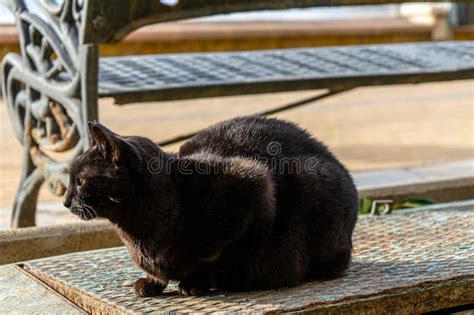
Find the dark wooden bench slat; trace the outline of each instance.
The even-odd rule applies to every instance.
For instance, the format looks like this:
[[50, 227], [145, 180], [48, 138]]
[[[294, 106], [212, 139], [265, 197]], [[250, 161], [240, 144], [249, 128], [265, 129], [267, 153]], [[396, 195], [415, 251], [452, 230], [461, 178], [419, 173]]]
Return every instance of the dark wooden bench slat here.
[[295, 49], [244, 52], [208, 53], [119, 57], [101, 58], [99, 76], [99, 95], [103, 97], [114, 97], [117, 104], [146, 101], [157, 101], [276, 92], [325, 88], [342, 89], [364, 86], [430, 82], [474, 78], [474, 42], [451, 42], [369, 45]]

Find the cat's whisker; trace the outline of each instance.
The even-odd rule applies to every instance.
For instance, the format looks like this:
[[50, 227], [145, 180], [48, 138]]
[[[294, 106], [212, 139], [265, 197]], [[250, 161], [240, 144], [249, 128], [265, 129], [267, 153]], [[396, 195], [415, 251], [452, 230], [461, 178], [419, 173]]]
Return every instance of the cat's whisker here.
[[88, 214], [90, 215], [90, 219], [93, 219], [94, 217], [98, 217], [97, 211], [91, 206], [86, 204], [83, 204], [84, 209], [87, 209]]
[[[79, 224], [78, 227], [76, 230], [75, 237], [74, 236], [75, 241], [76, 251], [80, 250], [79, 249], [80, 241], [81, 227]], [[71, 213], [71, 215], [73, 215], [74, 219], [75, 222], [73, 223], [77, 223], [79, 222], [78, 217], [75, 215]]]
[[122, 199], [114, 197], [108, 196], [109, 200], [113, 201], [111, 202], [119, 203], [123, 200]]
[[93, 211], [94, 217], [94, 218], [98, 218], [98, 214], [94, 209], [90, 209]]
[[85, 216], [86, 218], [91, 216], [89, 209], [84, 207], [83, 210], [85, 214]]
[[84, 213], [86, 218], [89, 217], [88, 219], [92, 219], [92, 214], [88, 206], [86, 205], [82, 205], [82, 207], [81, 208]]
[[89, 209], [90, 218], [91, 220], [97, 217], [96, 214], [96, 213], [93, 209]]

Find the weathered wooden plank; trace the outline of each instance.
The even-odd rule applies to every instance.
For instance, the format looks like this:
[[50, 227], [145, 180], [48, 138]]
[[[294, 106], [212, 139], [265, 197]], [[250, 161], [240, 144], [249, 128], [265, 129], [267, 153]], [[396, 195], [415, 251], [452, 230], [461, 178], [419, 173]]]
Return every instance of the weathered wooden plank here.
[[130, 288], [121, 287], [123, 282], [144, 275], [132, 263], [126, 250], [122, 248], [73, 254], [27, 262], [23, 267], [28, 271], [89, 312], [115, 313], [120, 312], [142, 313], [147, 312], [237, 312], [270, 313], [279, 312], [352, 313], [359, 311], [377, 314], [393, 313], [402, 314], [427, 312], [474, 302], [474, 243], [472, 238], [474, 231], [474, 205], [459, 207], [443, 206], [431, 209], [402, 211], [386, 216], [364, 216], [359, 219], [354, 236], [354, 258], [350, 269], [343, 278], [320, 282], [309, 282], [294, 288], [265, 291], [234, 293], [217, 292], [205, 297], [181, 297], [176, 295], [176, 283], [168, 287], [166, 295], [153, 298], [140, 298], [135, 296]]
[[468, 160], [466, 161], [457, 161], [420, 166], [402, 169], [392, 169], [363, 172], [356, 172], [352, 174], [359, 192], [359, 196], [384, 199], [393, 199], [397, 200], [409, 196], [422, 196], [429, 197], [439, 202], [446, 202], [454, 200], [465, 200], [474, 197], [474, 161]]
[[92, 224], [86, 222], [75, 224], [58, 225], [54, 226], [39, 228], [26, 228], [4, 231], [0, 231], [0, 265], [31, 259], [59, 255], [76, 251], [80, 251], [112, 247], [123, 245], [110, 222], [99, 221]]
[[0, 314], [87, 314], [63, 297], [59, 295], [26, 273], [21, 268], [11, 265], [0, 267]]

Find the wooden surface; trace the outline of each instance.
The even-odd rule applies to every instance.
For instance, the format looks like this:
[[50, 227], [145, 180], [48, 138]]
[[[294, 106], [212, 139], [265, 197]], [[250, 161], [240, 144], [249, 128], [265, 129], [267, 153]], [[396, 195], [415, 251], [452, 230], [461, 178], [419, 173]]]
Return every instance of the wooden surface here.
[[468, 160], [429, 164], [419, 166], [393, 169], [359, 172], [353, 172], [352, 175], [355, 181], [360, 197], [368, 197], [374, 199], [389, 199], [396, 203], [404, 199], [411, 197], [423, 197], [430, 198], [438, 203], [456, 200], [464, 200], [473, 198], [474, 194], [474, 159]]
[[[432, 24], [414, 24], [403, 18], [385, 18], [361, 19], [343, 20], [311, 21], [260, 21], [238, 22], [201, 22], [197, 21], [187, 22], [172, 22], [147, 26], [132, 33], [124, 39], [125, 42], [136, 43], [149, 43], [159, 41], [171, 42], [175, 41], [206, 40], [218, 40], [264, 38], [284, 38], [291, 37], [297, 34], [301, 36], [346, 35], [352, 35], [354, 41], [358, 41], [358, 36], [369, 34], [394, 34], [399, 33], [426, 35], [422, 37], [429, 40]], [[1, 25], [0, 30], [0, 45], [18, 44], [18, 32], [15, 25]]]
[[474, 201], [461, 204], [449, 204], [415, 210], [402, 210], [386, 216], [360, 216], [354, 234], [354, 253], [351, 266], [344, 276], [335, 280], [308, 282], [296, 287], [275, 290], [234, 293], [216, 291], [203, 297], [181, 297], [176, 294], [176, 283], [171, 283], [163, 295], [151, 298], [139, 298], [134, 295], [132, 288], [121, 286], [124, 281], [136, 279], [144, 274], [133, 265], [125, 248], [121, 248], [72, 254], [25, 262], [24, 269], [56, 290], [88, 312], [108, 314], [123, 313], [174, 312], [183, 313], [206, 312], [232, 313], [239, 312], [262, 313], [287, 312], [341, 313], [390, 314], [408, 314], [428, 312], [474, 302], [474, 243], [472, 239], [474, 223]]
[[[103, 44], [100, 51], [102, 56], [112, 56], [146, 54], [196, 52], [225, 51], [289, 48], [296, 47], [331, 46], [357, 44], [426, 41], [431, 39], [432, 26], [427, 25], [415, 25], [403, 19], [378, 19], [362, 20], [338, 21], [299, 22], [285, 22], [271, 23], [267, 22], [239, 23], [185, 23], [179, 22], [148, 26], [130, 34], [118, 45]], [[8, 52], [19, 52], [17, 29], [13, 26], [0, 26], [0, 59]], [[474, 25], [454, 27], [453, 32], [453, 40], [474, 40]]]
[[86, 313], [77, 307], [66, 299], [25, 273], [20, 267], [10, 265], [0, 267], [0, 314], [69, 314], [73, 315]]
[[[278, 115], [278, 117], [294, 121], [328, 144], [337, 156], [353, 171], [358, 171], [405, 167], [430, 163], [474, 159], [474, 80], [457, 82], [370, 88], [363, 88], [343, 94]], [[194, 100], [153, 104], [134, 105], [119, 107], [112, 105], [112, 100], [104, 99], [100, 101], [100, 120], [118, 133], [144, 135], [158, 141], [203, 128], [215, 122], [240, 115], [254, 113], [317, 94], [317, 92], [298, 92], [267, 95]], [[9, 226], [7, 220], [18, 183], [21, 166], [21, 147], [13, 133], [4, 104], [0, 103], [0, 142], [2, 146], [0, 153], [0, 225]], [[70, 213], [54, 211], [47, 203], [59, 203], [61, 199], [53, 196], [44, 188], [40, 196], [42, 212], [61, 216], [60, 222], [70, 222], [75, 219]], [[178, 145], [166, 149], [177, 151]]]
[[[227, 312], [252, 310], [262, 312], [278, 309], [296, 310], [300, 312], [333, 313], [363, 313], [378, 314], [385, 313], [410, 314], [474, 302], [474, 285], [472, 257], [472, 213], [474, 204], [472, 200], [426, 207], [418, 210], [407, 210], [383, 217], [364, 216], [360, 218], [355, 234], [355, 255], [351, 269], [343, 278], [319, 283], [308, 283], [292, 289], [282, 289], [269, 292], [252, 292], [233, 294], [218, 292], [206, 297], [190, 298], [175, 296], [173, 284], [166, 296], [151, 298], [135, 298], [130, 288], [122, 288], [121, 283], [142, 273], [130, 264], [129, 256], [124, 249], [105, 250], [59, 256], [17, 265], [0, 266], [0, 314], [24, 314], [28, 313], [47, 314], [81, 314], [92, 311], [115, 314], [126, 309], [132, 312], [167, 310], [207, 312], [220, 309]], [[84, 309], [82, 310], [68, 301], [66, 297]]]
[[[122, 245], [121, 241], [118, 237], [112, 224], [104, 220], [99, 220], [92, 222], [82, 222], [74, 224], [67, 224], [38, 228], [34, 227], [11, 230], [0, 231], [0, 265], [22, 261], [34, 258], [40, 258], [87, 250], [99, 249], [113, 247]], [[64, 212], [68, 212], [65, 208], [60, 210]]]
[[[118, 45], [101, 45], [101, 56], [149, 54], [186, 52], [250, 50], [338, 45], [417, 41], [426, 41], [431, 40], [432, 25], [417, 25], [400, 18], [374, 19], [341, 20], [302, 22], [295, 21], [265, 22], [215, 22], [211, 23], [199, 22], [176, 22], [147, 26], [132, 33], [128, 36]], [[1, 25], [0, 30], [0, 59], [8, 52], [19, 50], [17, 29], [12, 25]], [[469, 31], [462, 33], [469, 35]]]

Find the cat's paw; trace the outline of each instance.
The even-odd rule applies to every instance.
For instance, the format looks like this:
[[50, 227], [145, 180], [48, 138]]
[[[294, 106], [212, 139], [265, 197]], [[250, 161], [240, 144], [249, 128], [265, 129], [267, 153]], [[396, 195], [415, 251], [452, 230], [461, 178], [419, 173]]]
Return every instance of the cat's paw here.
[[201, 281], [185, 280], [179, 282], [178, 289], [178, 291], [180, 295], [185, 296], [200, 296], [204, 295], [210, 291], [210, 286]]
[[128, 280], [122, 283], [122, 287], [133, 287], [133, 286], [137, 280], [136, 279], [134, 280]]
[[166, 286], [152, 279], [148, 278], [139, 278], [134, 282], [133, 287], [134, 292], [137, 296], [144, 297], [148, 297], [160, 295], [162, 293]]

